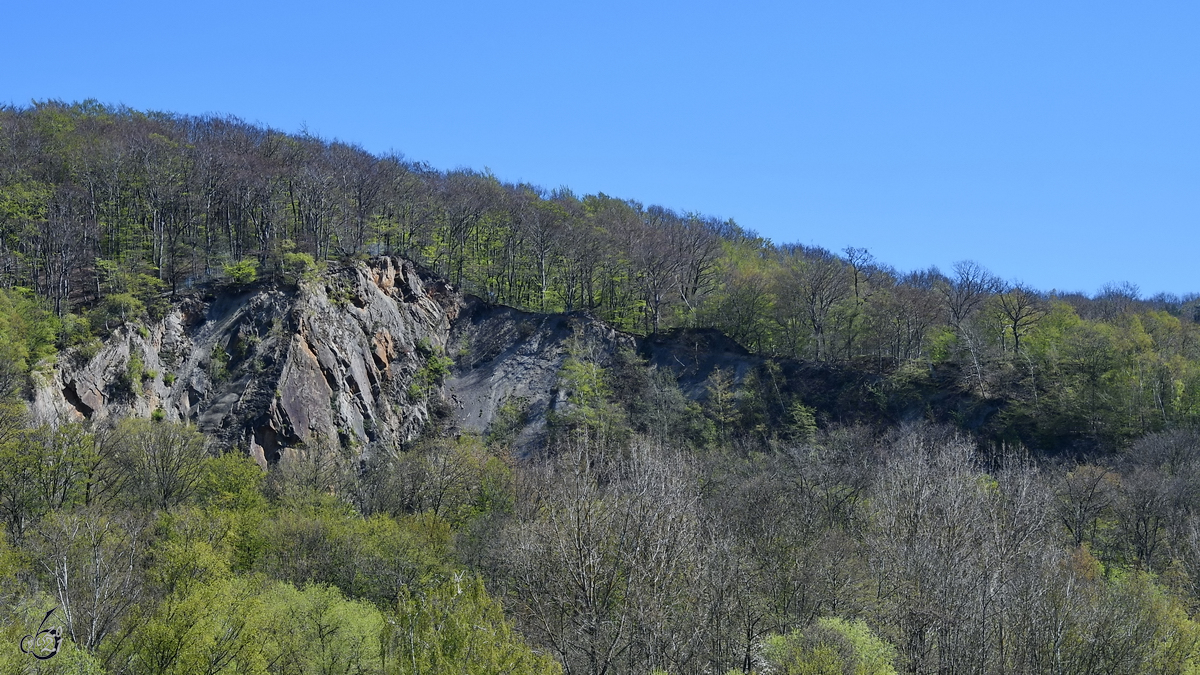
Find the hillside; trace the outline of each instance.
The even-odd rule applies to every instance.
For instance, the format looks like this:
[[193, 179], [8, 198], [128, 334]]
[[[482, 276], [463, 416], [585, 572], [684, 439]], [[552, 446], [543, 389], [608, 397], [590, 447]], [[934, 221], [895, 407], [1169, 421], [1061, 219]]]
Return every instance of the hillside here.
[[[1143, 298], [1130, 286], [1111, 286], [1094, 297], [1043, 292], [1003, 280], [974, 263], [902, 274], [855, 248], [839, 253], [766, 241], [732, 223], [608, 196], [550, 192], [466, 170], [450, 172], [226, 118], [194, 118], [85, 104], [48, 103], [0, 110], [0, 672], [127, 674], [477, 673], [623, 675], [706, 673], [1193, 673], [1200, 652], [1200, 337], [1196, 298]], [[35, 665], [22, 649], [38, 631], [53, 655]]]
[[222, 281], [284, 280], [329, 261], [361, 260], [380, 255], [406, 258], [483, 301], [541, 314], [585, 312], [623, 333], [654, 339], [675, 329], [720, 331], [758, 357], [816, 364], [821, 372], [862, 374], [836, 407], [880, 397], [890, 419], [953, 421], [991, 445], [1021, 444], [1040, 454], [1115, 452], [1145, 433], [1190, 426], [1200, 418], [1200, 332], [1196, 296], [1142, 298], [1131, 284], [1112, 284], [1093, 297], [1031, 288], [964, 260], [951, 270], [898, 271], [860, 247], [839, 252], [768, 241], [732, 222], [606, 195], [586, 195], [504, 182], [489, 174], [466, 170], [442, 171], [393, 155], [375, 156], [349, 144], [262, 128], [231, 117], [188, 117], [84, 103], [47, 103], [0, 110], [0, 288], [30, 287], [84, 336], [135, 315], [161, 319], [162, 299]]
[[[965, 432], [983, 431], [1005, 404], [953, 390], [954, 375], [939, 366], [943, 387], [930, 377], [919, 383], [904, 383], [849, 366], [756, 356], [714, 329], [679, 329], [646, 337], [622, 333], [587, 313], [545, 314], [526, 312], [463, 295], [447, 283], [403, 259], [385, 257], [330, 267], [330, 272], [296, 283], [215, 284], [183, 294], [165, 308], [161, 319], [116, 326], [104, 340], [66, 351], [50, 371], [37, 375], [30, 408], [36, 421], [65, 419], [102, 425], [134, 416], [192, 423], [215, 444], [247, 452], [266, 468], [288, 449], [315, 446], [342, 447], [359, 455], [378, 449], [391, 454], [437, 429], [486, 435], [519, 405], [520, 427], [508, 430], [520, 455], [544, 453], [551, 440], [547, 422], [571, 407], [560, 373], [575, 347], [584, 344], [601, 367], [640, 371], [626, 381], [625, 402], [645, 394], [634, 382], [663, 373], [680, 398], [708, 404], [712, 388], [726, 376], [734, 412], [728, 423], [744, 432], [756, 425], [760, 443], [786, 438], [792, 406], [806, 406], [820, 428], [864, 424], [878, 428], [920, 421], [957, 423]], [[432, 412], [438, 419], [426, 430]]]

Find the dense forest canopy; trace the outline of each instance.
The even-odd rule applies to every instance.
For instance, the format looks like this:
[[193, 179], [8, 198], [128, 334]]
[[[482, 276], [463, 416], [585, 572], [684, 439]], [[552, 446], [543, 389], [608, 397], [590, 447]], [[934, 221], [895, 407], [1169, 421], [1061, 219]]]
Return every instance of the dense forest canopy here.
[[[285, 134], [230, 118], [144, 113], [95, 102], [0, 109], [0, 544], [0, 672], [28, 672], [20, 640], [51, 607], [61, 613], [65, 646], [43, 671], [83, 673], [861, 673], [1195, 673], [1200, 657], [1200, 356], [1199, 299], [1141, 296], [1133, 285], [1110, 285], [1094, 296], [1048, 292], [1005, 281], [974, 262], [902, 274], [855, 247], [839, 252], [767, 241], [733, 223], [622, 199], [504, 183], [486, 172], [446, 171], [306, 135]], [[718, 329], [754, 353], [745, 374], [714, 370], [697, 398], [637, 353], [573, 333], [555, 377], [563, 398], [542, 448], [518, 459], [513, 446], [525, 413], [519, 400], [507, 401], [485, 434], [460, 433], [434, 414], [422, 437], [403, 448], [296, 446], [265, 472], [238, 447], [218, 447], [192, 426], [155, 417], [102, 423], [30, 420], [23, 395], [56, 357], [87, 360], [119, 325], [135, 331], [165, 316], [177, 293], [275, 283], [294, 289], [320, 279], [323, 266], [383, 254], [409, 257], [468, 293], [537, 313], [577, 311], [649, 339], [688, 329]], [[428, 348], [413, 396], [434, 398], [455, 360]], [[130, 357], [123, 385], [135, 398], [147, 374]], [[796, 389], [797, 380], [819, 375], [823, 393]], [[839, 407], [870, 412], [843, 419]]]
[[1095, 296], [1047, 292], [1004, 281], [975, 263], [962, 262], [947, 273], [934, 269], [901, 274], [856, 247], [838, 253], [800, 245], [776, 245], [731, 222], [599, 194], [580, 197], [565, 189], [549, 191], [469, 170], [440, 171], [395, 155], [375, 156], [353, 145], [271, 130], [233, 118], [147, 113], [90, 102], [70, 105], [50, 102], [0, 110], [0, 286], [34, 288], [60, 318], [89, 311], [93, 329], [161, 305], [162, 294], [224, 276], [242, 280], [288, 274], [323, 260], [392, 253], [412, 259], [486, 300], [543, 312], [586, 310], [619, 329], [645, 334], [681, 327], [716, 327], [759, 354], [847, 365], [889, 375], [878, 387], [902, 391], [945, 387], [946, 379], [975, 396], [1004, 402], [1003, 411], [989, 422], [988, 437], [1044, 450], [1112, 450], [1139, 434], [1193, 421], [1200, 412], [1200, 304], [1196, 296], [1141, 298], [1132, 284], [1109, 285]]

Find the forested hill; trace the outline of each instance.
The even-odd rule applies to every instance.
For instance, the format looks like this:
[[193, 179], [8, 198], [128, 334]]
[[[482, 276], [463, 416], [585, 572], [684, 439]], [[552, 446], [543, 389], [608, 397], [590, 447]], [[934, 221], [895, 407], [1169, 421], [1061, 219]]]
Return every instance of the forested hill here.
[[[0, 113], [0, 671], [126, 675], [511, 673], [518, 675], [1069, 673], [1196, 673], [1200, 658], [1200, 345], [1197, 298], [1141, 298], [1132, 286], [1111, 286], [1095, 297], [1050, 293], [1003, 281], [974, 262], [902, 275], [858, 248], [840, 252], [771, 243], [728, 222], [609, 197], [546, 191], [470, 171], [443, 171], [349, 146], [220, 119], [50, 103]], [[36, 634], [61, 651], [36, 664], [23, 649]]]
[[[1200, 412], [1200, 347], [1195, 296], [1140, 299], [1134, 286], [1112, 286], [1093, 298], [1049, 293], [1004, 281], [974, 263], [961, 263], [946, 275], [935, 269], [901, 274], [859, 248], [836, 253], [798, 245], [776, 245], [731, 222], [599, 194], [583, 196], [508, 182], [470, 170], [440, 171], [395, 155], [375, 156], [353, 145], [272, 130], [230, 117], [194, 117], [99, 105], [50, 102], [0, 110], [0, 286], [33, 288], [58, 317], [87, 317], [94, 332], [117, 316], [162, 310], [161, 294], [220, 277], [239, 279], [277, 276], [310, 262], [387, 253], [404, 256], [447, 278], [460, 289], [490, 301], [541, 312], [587, 310], [618, 329], [647, 335], [675, 327], [716, 327], [757, 354], [840, 364], [883, 377], [866, 394], [905, 398], [918, 407], [936, 390], [993, 402], [991, 415], [963, 422], [995, 440], [1018, 441], [1038, 449], [1113, 449], [1142, 433], [1194, 421]], [[72, 318], [74, 331], [88, 328]]]

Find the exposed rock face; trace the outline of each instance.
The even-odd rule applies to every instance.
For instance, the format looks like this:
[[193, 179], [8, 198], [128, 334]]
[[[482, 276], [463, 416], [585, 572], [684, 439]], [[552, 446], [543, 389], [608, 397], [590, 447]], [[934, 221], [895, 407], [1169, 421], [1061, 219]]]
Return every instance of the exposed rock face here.
[[[462, 296], [446, 283], [405, 260], [385, 257], [334, 268], [320, 279], [294, 287], [264, 286], [197, 293], [180, 299], [163, 319], [144, 326], [117, 328], [90, 360], [73, 353], [62, 354], [52, 375], [37, 387], [32, 407], [35, 417], [99, 421], [131, 416], [190, 421], [220, 445], [241, 447], [265, 466], [291, 447], [319, 445], [394, 451], [418, 436], [435, 407], [448, 417], [443, 420], [465, 432], [486, 433], [505, 404], [519, 404], [525, 419], [514, 440], [518, 453], [533, 449], [546, 440], [548, 415], [566, 405], [567, 393], [559, 388], [559, 374], [574, 338], [588, 345], [590, 357], [608, 366], [620, 351], [638, 352], [652, 365], [671, 370], [688, 396], [702, 398], [708, 376], [718, 366], [739, 380], [760, 361], [717, 331], [680, 331], [643, 340], [620, 332], [585, 313], [539, 315]], [[454, 359], [453, 368], [443, 386], [430, 386], [429, 364], [444, 355]]]
[[565, 404], [566, 394], [558, 387], [558, 373], [568, 355], [568, 342], [575, 335], [593, 344], [602, 366], [620, 349], [636, 350], [635, 339], [584, 313], [558, 314], [541, 314], [525, 312], [508, 307], [490, 305], [476, 298], [468, 298], [450, 336], [451, 351], [456, 357], [456, 367], [447, 387], [457, 426], [465, 431], [484, 433], [494, 420], [499, 409], [507, 403], [521, 402], [527, 422], [514, 441], [518, 450], [527, 450], [545, 440], [548, 413]]
[[622, 333], [586, 313], [542, 314], [525, 312], [508, 307], [491, 305], [470, 297], [464, 303], [449, 339], [451, 353], [457, 356], [454, 373], [446, 384], [457, 426], [464, 431], [486, 433], [504, 404], [520, 403], [526, 422], [514, 440], [514, 449], [522, 455], [546, 441], [548, 416], [566, 406], [567, 392], [561, 390], [558, 374], [569, 354], [571, 340], [579, 339], [588, 345], [589, 356], [605, 368], [612, 365], [620, 351], [641, 359], [650, 366], [670, 372], [686, 396], [696, 400], [706, 396], [709, 378], [718, 367], [736, 383], [741, 383], [762, 360], [716, 329], [684, 329], [642, 338]]
[[462, 299], [450, 286], [400, 259], [381, 258], [335, 269], [319, 280], [288, 289], [267, 287], [185, 298], [162, 320], [140, 328], [121, 327], [86, 361], [73, 354], [63, 355], [51, 378], [37, 388], [32, 406], [35, 416], [63, 415], [99, 420], [130, 415], [147, 417], [157, 413], [171, 420], [189, 420], [220, 442], [243, 447], [262, 462], [274, 461], [283, 448], [316, 443], [362, 446], [372, 443], [397, 446], [415, 437], [429, 416], [427, 392], [410, 390], [415, 376], [430, 356], [443, 350]]

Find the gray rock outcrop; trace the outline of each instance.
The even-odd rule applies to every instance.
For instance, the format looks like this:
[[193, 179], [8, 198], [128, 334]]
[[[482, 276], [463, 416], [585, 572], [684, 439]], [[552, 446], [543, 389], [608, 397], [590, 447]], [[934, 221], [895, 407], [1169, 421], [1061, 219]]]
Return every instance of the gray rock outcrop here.
[[191, 295], [176, 302], [164, 318], [144, 325], [118, 327], [90, 359], [71, 352], [61, 355], [54, 372], [37, 385], [32, 406], [35, 418], [63, 417], [99, 421], [131, 415], [190, 421], [219, 443], [243, 447], [262, 463], [273, 461], [285, 447], [319, 444], [398, 446], [415, 438], [429, 417], [430, 392], [413, 390], [414, 379], [430, 357], [443, 351], [462, 298], [447, 284], [406, 261], [387, 257], [335, 268], [318, 280], [291, 287], [268, 286]]
[[620, 352], [637, 353], [652, 366], [671, 370], [683, 390], [693, 398], [703, 397], [708, 376], [717, 366], [741, 379], [757, 359], [716, 331], [687, 331], [641, 339], [618, 331], [586, 313], [539, 314], [491, 304], [457, 292], [450, 285], [406, 260], [385, 257], [333, 267], [319, 278], [294, 285], [213, 288], [180, 297], [161, 320], [116, 328], [92, 355], [69, 349], [36, 386], [31, 406], [35, 419], [107, 421], [132, 416], [192, 422], [219, 446], [241, 448], [266, 466], [290, 448], [318, 446], [396, 452], [415, 439], [435, 413], [443, 424], [469, 433], [487, 433], [504, 409], [521, 408], [520, 420], [511, 440], [520, 455], [545, 443], [551, 413], [568, 405], [568, 393], [560, 389], [559, 374], [572, 346], [587, 345], [590, 358], [607, 367]]

